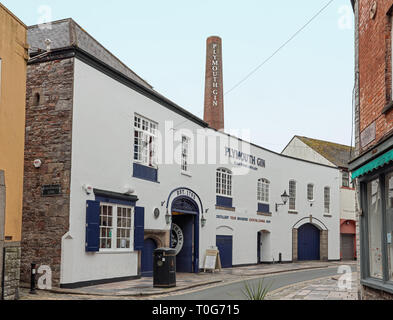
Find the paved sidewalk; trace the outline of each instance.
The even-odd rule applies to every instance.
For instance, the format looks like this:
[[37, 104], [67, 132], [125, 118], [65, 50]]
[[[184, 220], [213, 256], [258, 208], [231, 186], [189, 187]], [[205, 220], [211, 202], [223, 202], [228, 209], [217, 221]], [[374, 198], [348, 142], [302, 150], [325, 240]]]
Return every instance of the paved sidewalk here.
[[283, 264], [261, 265], [224, 269], [220, 272], [212, 273], [187, 274], [183, 273], [177, 273], [177, 286], [174, 288], [165, 289], [153, 287], [153, 278], [143, 278], [135, 280], [92, 286], [76, 289], [62, 289], [54, 288], [49, 291], [39, 291], [37, 296], [28, 295], [28, 290], [24, 289], [21, 290], [21, 299], [44, 299], [44, 296], [49, 294], [52, 298], [57, 294], [65, 297], [68, 295], [84, 299], [92, 299], [102, 297], [111, 297], [115, 298], [128, 297], [141, 298], [145, 297], [170, 294], [171, 293], [204, 286], [240, 281], [263, 275], [267, 275], [279, 273], [321, 268], [334, 267], [344, 264], [347, 265], [352, 265], [356, 262], [300, 262], [302, 263]]
[[340, 276], [328, 277], [320, 279], [308, 281], [282, 288], [270, 293], [267, 298], [267, 300], [358, 300], [357, 285], [357, 273], [353, 273], [349, 287], [341, 289], [339, 287], [339, 280]]

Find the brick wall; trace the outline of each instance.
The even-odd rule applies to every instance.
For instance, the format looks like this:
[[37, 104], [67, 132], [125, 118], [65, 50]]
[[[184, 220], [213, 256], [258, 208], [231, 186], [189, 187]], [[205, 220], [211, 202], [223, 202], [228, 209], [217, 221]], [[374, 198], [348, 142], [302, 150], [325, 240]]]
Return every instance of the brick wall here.
[[204, 118], [204, 121], [208, 123], [210, 127], [219, 130], [224, 129], [224, 103], [223, 80], [223, 70], [222, 47], [222, 39], [214, 36], [207, 39], [206, 67], [205, 84]]
[[[74, 59], [65, 60], [56, 60], [28, 66], [27, 77], [26, 143], [25, 148], [24, 183], [23, 223], [22, 230], [22, 246], [21, 279], [26, 282], [30, 277], [30, 266], [32, 262], [50, 266], [53, 275], [52, 284], [58, 286], [60, 279], [61, 247], [61, 238], [69, 229], [69, 206], [70, 186], [73, 89], [74, 65]], [[61, 185], [61, 196], [43, 197], [41, 191], [42, 185]], [[39, 159], [43, 162], [41, 168], [37, 169], [33, 166], [34, 159]]]
[[359, 91], [359, 111], [356, 117], [358, 122], [359, 135], [367, 128], [374, 123], [376, 124], [376, 136], [374, 141], [364, 146], [360, 146], [358, 140], [358, 150], [361, 154], [392, 132], [393, 128], [393, 111], [391, 110], [384, 114], [382, 112], [385, 107], [391, 102], [392, 98], [391, 45], [391, 25], [390, 16], [388, 13], [392, 5], [392, 0], [379, 0], [375, 17], [371, 18], [371, 11], [374, 0], [358, 0], [358, 23], [359, 33], [357, 41], [358, 45]]

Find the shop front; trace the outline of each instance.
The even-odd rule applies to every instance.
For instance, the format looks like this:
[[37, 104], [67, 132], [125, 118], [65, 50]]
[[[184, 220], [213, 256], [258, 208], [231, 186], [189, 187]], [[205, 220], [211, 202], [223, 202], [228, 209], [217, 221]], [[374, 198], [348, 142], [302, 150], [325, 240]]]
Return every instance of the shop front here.
[[363, 287], [363, 295], [370, 296], [374, 294], [372, 290], [381, 290], [389, 293], [393, 293], [393, 244], [392, 240], [393, 228], [393, 167], [392, 163], [393, 159], [393, 138], [388, 140], [378, 145], [351, 162], [352, 178], [358, 180], [358, 186], [360, 209], [359, 226], [360, 248], [361, 283]]

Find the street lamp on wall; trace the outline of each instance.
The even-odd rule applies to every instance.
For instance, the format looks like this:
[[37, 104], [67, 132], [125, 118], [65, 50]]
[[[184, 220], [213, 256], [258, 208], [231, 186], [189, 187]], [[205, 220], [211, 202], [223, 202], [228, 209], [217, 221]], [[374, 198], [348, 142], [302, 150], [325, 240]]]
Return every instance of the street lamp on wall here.
[[165, 216], [167, 226], [168, 225], [169, 225], [171, 224], [172, 216], [170, 215], [168, 209], [167, 212]]
[[281, 204], [276, 204], [276, 212], [278, 212], [278, 207], [281, 206], [282, 206], [286, 205], [289, 199], [289, 195], [286, 192], [285, 190], [284, 192], [281, 196], [283, 203]]
[[204, 215], [205, 214], [202, 214], [201, 223], [202, 228], [204, 228], [206, 225], [207, 220]]

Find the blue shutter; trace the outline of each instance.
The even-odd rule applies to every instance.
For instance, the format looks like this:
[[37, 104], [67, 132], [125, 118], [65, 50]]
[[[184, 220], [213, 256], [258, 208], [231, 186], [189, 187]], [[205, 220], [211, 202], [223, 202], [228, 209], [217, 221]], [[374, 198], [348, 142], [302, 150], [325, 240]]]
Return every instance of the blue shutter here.
[[134, 224], [134, 251], [143, 250], [144, 246], [144, 220], [145, 208], [141, 207], [135, 207]]
[[99, 243], [100, 233], [100, 202], [88, 200], [86, 206], [86, 252], [98, 252], [100, 247]]

